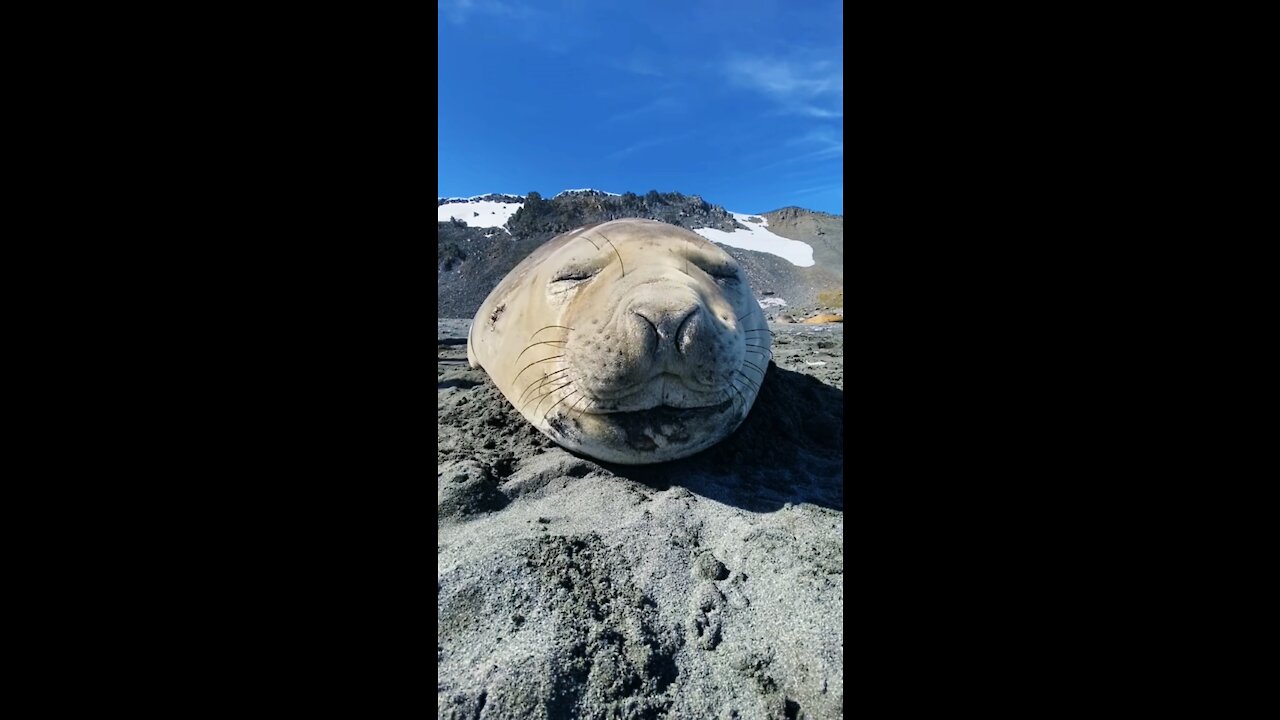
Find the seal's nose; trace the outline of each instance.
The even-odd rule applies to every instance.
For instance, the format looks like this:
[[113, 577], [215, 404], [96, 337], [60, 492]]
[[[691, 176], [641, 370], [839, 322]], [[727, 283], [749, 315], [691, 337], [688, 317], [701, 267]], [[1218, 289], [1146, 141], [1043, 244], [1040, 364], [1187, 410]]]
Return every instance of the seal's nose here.
[[632, 312], [647, 324], [656, 339], [655, 351], [660, 352], [666, 349], [673, 349], [682, 353], [692, 340], [694, 321], [698, 314], [699, 306], [695, 301], [678, 301], [671, 298], [658, 301], [639, 304], [632, 307]]

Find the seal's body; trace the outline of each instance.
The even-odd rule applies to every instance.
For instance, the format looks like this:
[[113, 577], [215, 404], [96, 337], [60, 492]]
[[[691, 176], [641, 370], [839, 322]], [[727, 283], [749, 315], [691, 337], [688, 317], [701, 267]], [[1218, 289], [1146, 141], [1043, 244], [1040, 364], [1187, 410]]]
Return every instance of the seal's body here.
[[472, 322], [467, 357], [472, 367], [483, 367], [503, 394], [535, 427], [562, 446], [605, 461], [628, 464], [657, 463], [691, 455], [725, 438], [744, 420], [755, 399], [770, 359], [771, 334], [739, 264], [721, 248], [688, 230], [656, 221], [625, 219], [571, 231], [546, 242], [512, 270], [488, 296]]

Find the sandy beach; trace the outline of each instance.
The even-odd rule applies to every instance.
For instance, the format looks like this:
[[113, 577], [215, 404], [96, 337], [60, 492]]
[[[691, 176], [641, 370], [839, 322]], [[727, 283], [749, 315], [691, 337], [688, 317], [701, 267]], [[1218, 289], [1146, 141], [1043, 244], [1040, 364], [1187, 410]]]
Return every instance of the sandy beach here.
[[466, 361], [467, 320], [438, 320], [438, 716], [442, 718], [837, 718], [843, 714], [843, 325], [772, 324], [775, 353], [750, 416], [731, 437], [694, 457], [658, 465], [621, 467], [566, 452], [532, 428], [499, 393], [482, 369], [470, 370]]

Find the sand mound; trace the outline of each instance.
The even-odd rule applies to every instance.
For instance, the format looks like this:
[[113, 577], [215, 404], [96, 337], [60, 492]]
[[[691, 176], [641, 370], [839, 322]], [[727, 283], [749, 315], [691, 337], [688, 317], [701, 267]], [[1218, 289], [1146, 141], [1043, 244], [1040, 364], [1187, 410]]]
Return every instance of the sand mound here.
[[[686, 718], [842, 717], [843, 702], [843, 390], [807, 373], [838, 383], [842, 372], [842, 329], [795, 326], [777, 330], [779, 343], [751, 415], [733, 436], [697, 456], [662, 465], [633, 467], [601, 463], [565, 451], [531, 429], [481, 372], [456, 361], [460, 346], [441, 344], [438, 371], [438, 717], [470, 718]], [[824, 356], [823, 366], [806, 370], [806, 358]]]

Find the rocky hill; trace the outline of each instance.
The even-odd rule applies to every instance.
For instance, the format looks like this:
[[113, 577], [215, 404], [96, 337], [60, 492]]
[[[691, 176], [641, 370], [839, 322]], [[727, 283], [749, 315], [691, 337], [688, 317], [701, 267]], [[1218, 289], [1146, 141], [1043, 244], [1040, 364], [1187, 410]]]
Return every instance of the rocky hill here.
[[619, 195], [611, 195], [594, 190], [564, 192], [546, 201], [537, 192], [531, 192], [524, 200], [524, 207], [513, 216], [508, 226], [513, 234], [527, 234], [543, 232], [561, 233], [582, 226], [622, 218], [648, 218], [687, 228], [715, 227], [729, 232], [739, 226], [729, 212], [720, 207], [712, 205], [696, 195], [686, 196], [678, 192], [660, 193], [653, 191], [641, 196], [629, 192]]
[[[653, 219], [690, 229], [713, 228], [729, 232], [746, 228], [730, 212], [697, 196], [677, 192], [615, 195], [595, 190], [567, 191], [547, 200], [535, 191], [526, 196], [492, 195], [469, 199], [441, 198], [438, 203], [487, 201], [524, 204], [503, 227], [469, 227], [463, 219], [438, 223], [438, 318], [471, 318], [492, 288], [524, 257], [552, 237], [577, 227], [628, 217]], [[743, 265], [753, 289], [771, 314], [784, 316], [835, 304], [843, 289], [843, 217], [789, 207], [761, 215], [768, 220], [768, 229], [780, 236], [812, 245], [816, 265], [802, 268], [777, 255], [721, 245]]]
[[501, 194], [488, 194], [471, 198], [438, 198], [438, 206], [461, 201], [489, 201], [503, 203], [520, 203], [524, 202], [524, 198], [520, 196]]
[[814, 299], [817, 306], [843, 308], [843, 216], [829, 214], [796, 207], [786, 207], [762, 215], [768, 220], [770, 231], [783, 237], [805, 243], [813, 247], [815, 265], [806, 276], [812, 283], [822, 288]]
[[832, 272], [838, 277], [843, 278], [843, 217], [796, 207], [787, 207], [763, 214], [767, 218], [769, 230], [780, 236], [806, 243], [813, 247], [816, 266]]

